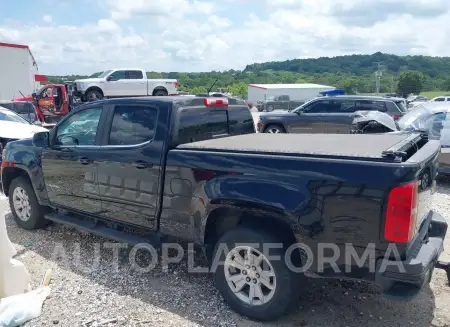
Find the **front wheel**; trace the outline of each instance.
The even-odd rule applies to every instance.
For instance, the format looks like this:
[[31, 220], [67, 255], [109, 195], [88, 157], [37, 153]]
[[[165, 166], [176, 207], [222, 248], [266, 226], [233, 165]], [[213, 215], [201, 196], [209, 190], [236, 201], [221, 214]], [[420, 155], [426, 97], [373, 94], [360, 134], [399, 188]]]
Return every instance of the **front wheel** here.
[[91, 101], [99, 100], [103, 99], [103, 95], [100, 91], [96, 90], [94, 90], [87, 92], [86, 97], [86, 98], [88, 102]]
[[9, 190], [9, 203], [15, 222], [21, 227], [28, 230], [32, 230], [44, 227], [50, 222], [44, 218], [44, 215], [50, 211], [49, 207], [42, 206], [39, 204], [31, 184], [27, 178], [21, 176], [14, 179], [11, 183]]
[[267, 107], [267, 111], [270, 112], [271, 112], [275, 109], [274, 108], [272, 105], [268, 105]]
[[[216, 286], [230, 307], [240, 314], [256, 320], [265, 321], [276, 319], [285, 313], [298, 299], [298, 277], [288, 267], [284, 259], [285, 250], [281, 248], [271, 247], [268, 256], [265, 246], [269, 244], [281, 244], [280, 240], [269, 233], [247, 228], [238, 228], [228, 232], [220, 238], [215, 248], [212, 267]], [[222, 263], [216, 267], [213, 262]]]
[[278, 125], [269, 125], [264, 131], [264, 133], [286, 133], [285, 129], [282, 127]]

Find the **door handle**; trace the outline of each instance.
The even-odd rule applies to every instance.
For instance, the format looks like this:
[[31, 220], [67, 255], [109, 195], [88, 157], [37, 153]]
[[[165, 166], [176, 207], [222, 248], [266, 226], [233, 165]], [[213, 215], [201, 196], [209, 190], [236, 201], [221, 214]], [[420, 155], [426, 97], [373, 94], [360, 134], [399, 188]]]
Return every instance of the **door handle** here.
[[146, 162], [142, 161], [137, 161], [132, 164], [135, 168], [140, 169], [152, 168], [154, 164]]
[[90, 164], [91, 162], [92, 164], [92, 160], [91, 160], [86, 157], [80, 157], [78, 160], [81, 164], [86, 165]]

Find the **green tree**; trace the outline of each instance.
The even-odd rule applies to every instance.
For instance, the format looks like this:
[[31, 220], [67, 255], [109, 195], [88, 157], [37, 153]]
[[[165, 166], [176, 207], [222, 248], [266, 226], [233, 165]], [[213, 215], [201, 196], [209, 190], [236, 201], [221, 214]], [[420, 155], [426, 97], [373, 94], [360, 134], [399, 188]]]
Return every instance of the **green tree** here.
[[442, 84], [445, 91], [450, 91], [450, 77], [446, 79], [445, 79]]
[[247, 84], [246, 84], [242, 82], [238, 82], [233, 84], [228, 87], [228, 91], [234, 96], [240, 97], [243, 98], [247, 98], [248, 87]]
[[405, 71], [400, 73], [397, 90], [401, 95], [405, 97], [411, 94], [419, 94], [421, 91], [426, 81], [426, 77], [423, 73], [416, 71]]
[[358, 79], [354, 77], [349, 77], [351, 78], [346, 78], [340, 81], [337, 85], [337, 86], [342, 88], [345, 90], [346, 94], [357, 94], [359, 91], [361, 85], [361, 81]]
[[197, 86], [190, 89], [190, 93], [194, 94], [195, 96], [195, 94], [204, 93], [207, 91], [206, 87], [202, 86]]

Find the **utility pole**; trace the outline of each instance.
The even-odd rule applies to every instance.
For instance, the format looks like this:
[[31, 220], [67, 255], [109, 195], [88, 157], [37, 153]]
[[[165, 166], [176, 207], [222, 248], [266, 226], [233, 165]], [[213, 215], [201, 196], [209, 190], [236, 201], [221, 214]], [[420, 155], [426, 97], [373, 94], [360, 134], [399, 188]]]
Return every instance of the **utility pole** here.
[[381, 62], [375, 62], [376, 65], [377, 63], [377, 71], [375, 72], [376, 82], [376, 93], [378, 96], [380, 89], [381, 80], [382, 72], [382, 66], [383, 62], [379, 61]]

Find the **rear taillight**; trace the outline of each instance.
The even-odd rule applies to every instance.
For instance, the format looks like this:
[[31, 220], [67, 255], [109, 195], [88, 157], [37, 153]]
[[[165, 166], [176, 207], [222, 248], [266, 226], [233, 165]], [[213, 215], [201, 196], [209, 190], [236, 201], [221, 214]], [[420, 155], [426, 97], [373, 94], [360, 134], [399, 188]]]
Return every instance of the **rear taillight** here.
[[207, 107], [227, 107], [228, 105], [228, 98], [205, 98], [204, 101], [204, 105]]
[[177, 88], [179, 86], [179, 82], [177, 81], [174, 82], [175, 88]]
[[394, 115], [392, 116], [394, 120], [397, 120], [401, 118], [402, 117], [398, 115]]
[[417, 216], [418, 181], [399, 186], [391, 190], [388, 198], [385, 227], [384, 232], [385, 239], [388, 241], [398, 243], [408, 243], [414, 235]]

